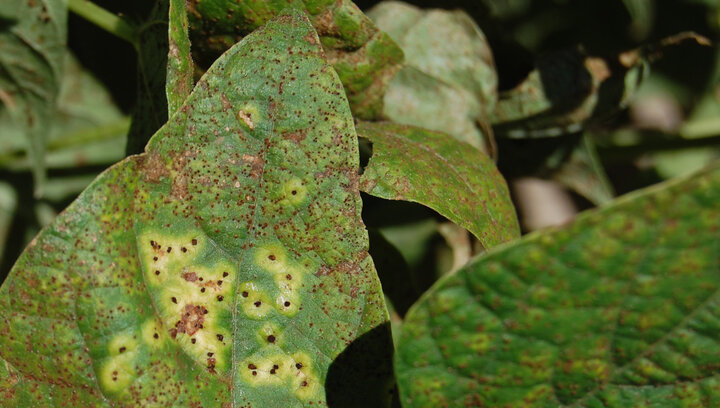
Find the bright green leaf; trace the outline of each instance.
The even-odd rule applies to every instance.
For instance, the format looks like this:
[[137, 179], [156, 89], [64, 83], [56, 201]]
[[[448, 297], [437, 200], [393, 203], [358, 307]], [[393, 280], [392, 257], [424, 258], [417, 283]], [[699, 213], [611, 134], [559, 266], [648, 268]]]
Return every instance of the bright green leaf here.
[[373, 142], [373, 154], [360, 180], [361, 189], [369, 194], [386, 199], [413, 201], [426, 205], [474, 234], [487, 249], [519, 237], [519, 226], [505, 181], [490, 158], [473, 147], [458, 141], [447, 135], [419, 128], [385, 123], [359, 122], [357, 126], [358, 135]]
[[439, 281], [407, 314], [395, 362], [402, 402], [405, 407], [477, 406], [528, 407], [678, 407], [683, 406], [716, 407], [720, 402], [717, 368], [720, 363], [720, 306], [718, 274], [720, 270], [720, 164], [698, 175], [631, 194], [598, 211], [587, 212], [565, 228], [537, 232], [475, 260], [456, 274]]
[[54, 406], [59, 400], [72, 406], [246, 406], [384, 406], [389, 402], [393, 385], [391, 369], [392, 347], [382, 292], [370, 257], [357, 186], [358, 151], [352, 116], [337, 75], [326, 62], [317, 37], [308, 20], [298, 12], [278, 17], [231, 49], [210, 68], [185, 103], [149, 143], [144, 154], [131, 157], [107, 170], [26, 249], [0, 290], [0, 386], [6, 406]]
[[378, 118], [382, 112], [383, 96], [388, 83], [399, 68], [404, 56], [399, 47], [383, 32], [350, 0], [329, 1], [325, 0], [257, 0], [238, 2], [231, 0], [196, 0], [189, 3], [189, 15], [194, 52], [200, 55], [199, 60], [211, 61], [230, 46], [289, 6], [304, 9], [308, 14], [319, 35], [328, 60], [336, 70], [344, 86], [353, 112], [356, 116], [366, 119]]
[[23, 137], [24, 145], [32, 160], [36, 194], [40, 195], [45, 176], [45, 166], [44, 159], [46, 138], [49, 131], [59, 90], [60, 79], [62, 75], [67, 31], [67, 6], [65, 0], [48, 0], [42, 1], [20, 0], [3, 0], [0, 4], [0, 125], [3, 129], [18, 130]]

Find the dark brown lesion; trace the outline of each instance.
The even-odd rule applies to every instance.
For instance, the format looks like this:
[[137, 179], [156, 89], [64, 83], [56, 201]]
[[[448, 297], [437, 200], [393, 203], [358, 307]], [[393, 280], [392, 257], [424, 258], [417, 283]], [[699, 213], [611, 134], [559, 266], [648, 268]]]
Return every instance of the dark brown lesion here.
[[203, 328], [203, 325], [205, 321], [205, 315], [208, 314], [208, 310], [204, 306], [188, 304], [185, 307], [180, 319], [170, 331], [172, 338], [176, 338], [178, 333], [184, 333], [191, 336]]
[[198, 277], [196, 273], [194, 272], [184, 272], [186, 273], [182, 273], [181, 277], [185, 280], [189, 282], [194, 282], [198, 280]]

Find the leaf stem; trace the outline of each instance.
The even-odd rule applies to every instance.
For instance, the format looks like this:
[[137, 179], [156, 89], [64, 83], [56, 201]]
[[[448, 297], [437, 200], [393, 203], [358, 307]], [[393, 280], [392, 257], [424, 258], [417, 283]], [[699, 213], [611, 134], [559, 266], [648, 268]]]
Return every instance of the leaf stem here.
[[127, 41], [136, 49], [138, 48], [138, 31], [136, 27], [121, 17], [104, 9], [88, 0], [69, 0], [68, 5], [69, 9], [78, 15], [117, 37]]

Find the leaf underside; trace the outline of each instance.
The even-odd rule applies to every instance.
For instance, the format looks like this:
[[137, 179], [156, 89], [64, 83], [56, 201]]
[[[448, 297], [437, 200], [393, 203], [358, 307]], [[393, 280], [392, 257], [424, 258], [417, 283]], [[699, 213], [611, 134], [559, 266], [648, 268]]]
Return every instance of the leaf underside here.
[[148, 144], [145, 154], [131, 157], [107, 170], [25, 250], [0, 291], [0, 391], [7, 406], [53, 406], [59, 401], [75, 406], [241, 407], [386, 405], [390, 398], [392, 345], [386, 328], [387, 312], [368, 249], [367, 233], [360, 217], [361, 203], [357, 186], [357, 143], [350, 111], [337, 75], [326, 62], [315, 31], [301, 12], [278, 17], [231, 49], [211, 67], [185, 103]]
[[695, 177], [628, 196], [599, 211], [587, 213], [565, 228], [537, 233], [481, 257], [452, 276], [439, 282], [409, 311], [399, 343], [395, 362], [401, 398], [406, 407], [484, 406], [521, 407], [633, 407], [644, 406], [681, 407], [714, 407], [720, 405], [720, 286], [718, 278], [720, 271], [720, 169], [716, 166]]

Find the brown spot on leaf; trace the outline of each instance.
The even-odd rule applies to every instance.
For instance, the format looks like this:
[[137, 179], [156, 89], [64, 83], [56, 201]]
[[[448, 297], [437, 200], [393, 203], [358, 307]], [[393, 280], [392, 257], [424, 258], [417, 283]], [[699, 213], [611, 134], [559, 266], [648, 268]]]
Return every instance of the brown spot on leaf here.
[[254, 130], [255, 126], [250, 115], [246, 112], [242, 110], [239, 110], [237, 115], [238, 119], [243, 121], [251, 130]]
[[156, 153], [149, 153], [146, 157], [143, 164], [142, 169], [144, 180], [151, 183], [157, 183], [163, 178], [167, 178], [169, 175], [169, 171], [161, 155]]
[[241, 158], [245, 162], [251, 165], [251, 171], [250, 176], [254, 178], [258, 178], [261, 174], [263, 169], [264, 163], [263, 159], [258, 156], [246, 154], [243, 154]]
[[194, 282], [198, 280], [198, 277], [196, 273], [194, 272], [186, 272], [181, 275], [183, 279], [189, 282]]
[[185, 307], [184, 311], [181, 316], [181, 319], [174, 325], [178, 333], [184, 333], [190, 336], [194, 335], [198, 331], [203, 328], [203, 324], [205, 319], [205, 315], [207, 311], [205, 307], [197, 305], [188, 304]]
[[297, 144], [299, 144], [306, 138], [307, 134], [306, 130], [302, 129], [301, 130], [288, 132], [283, 133], [282, 136], [284, 139], [289, 140]]

